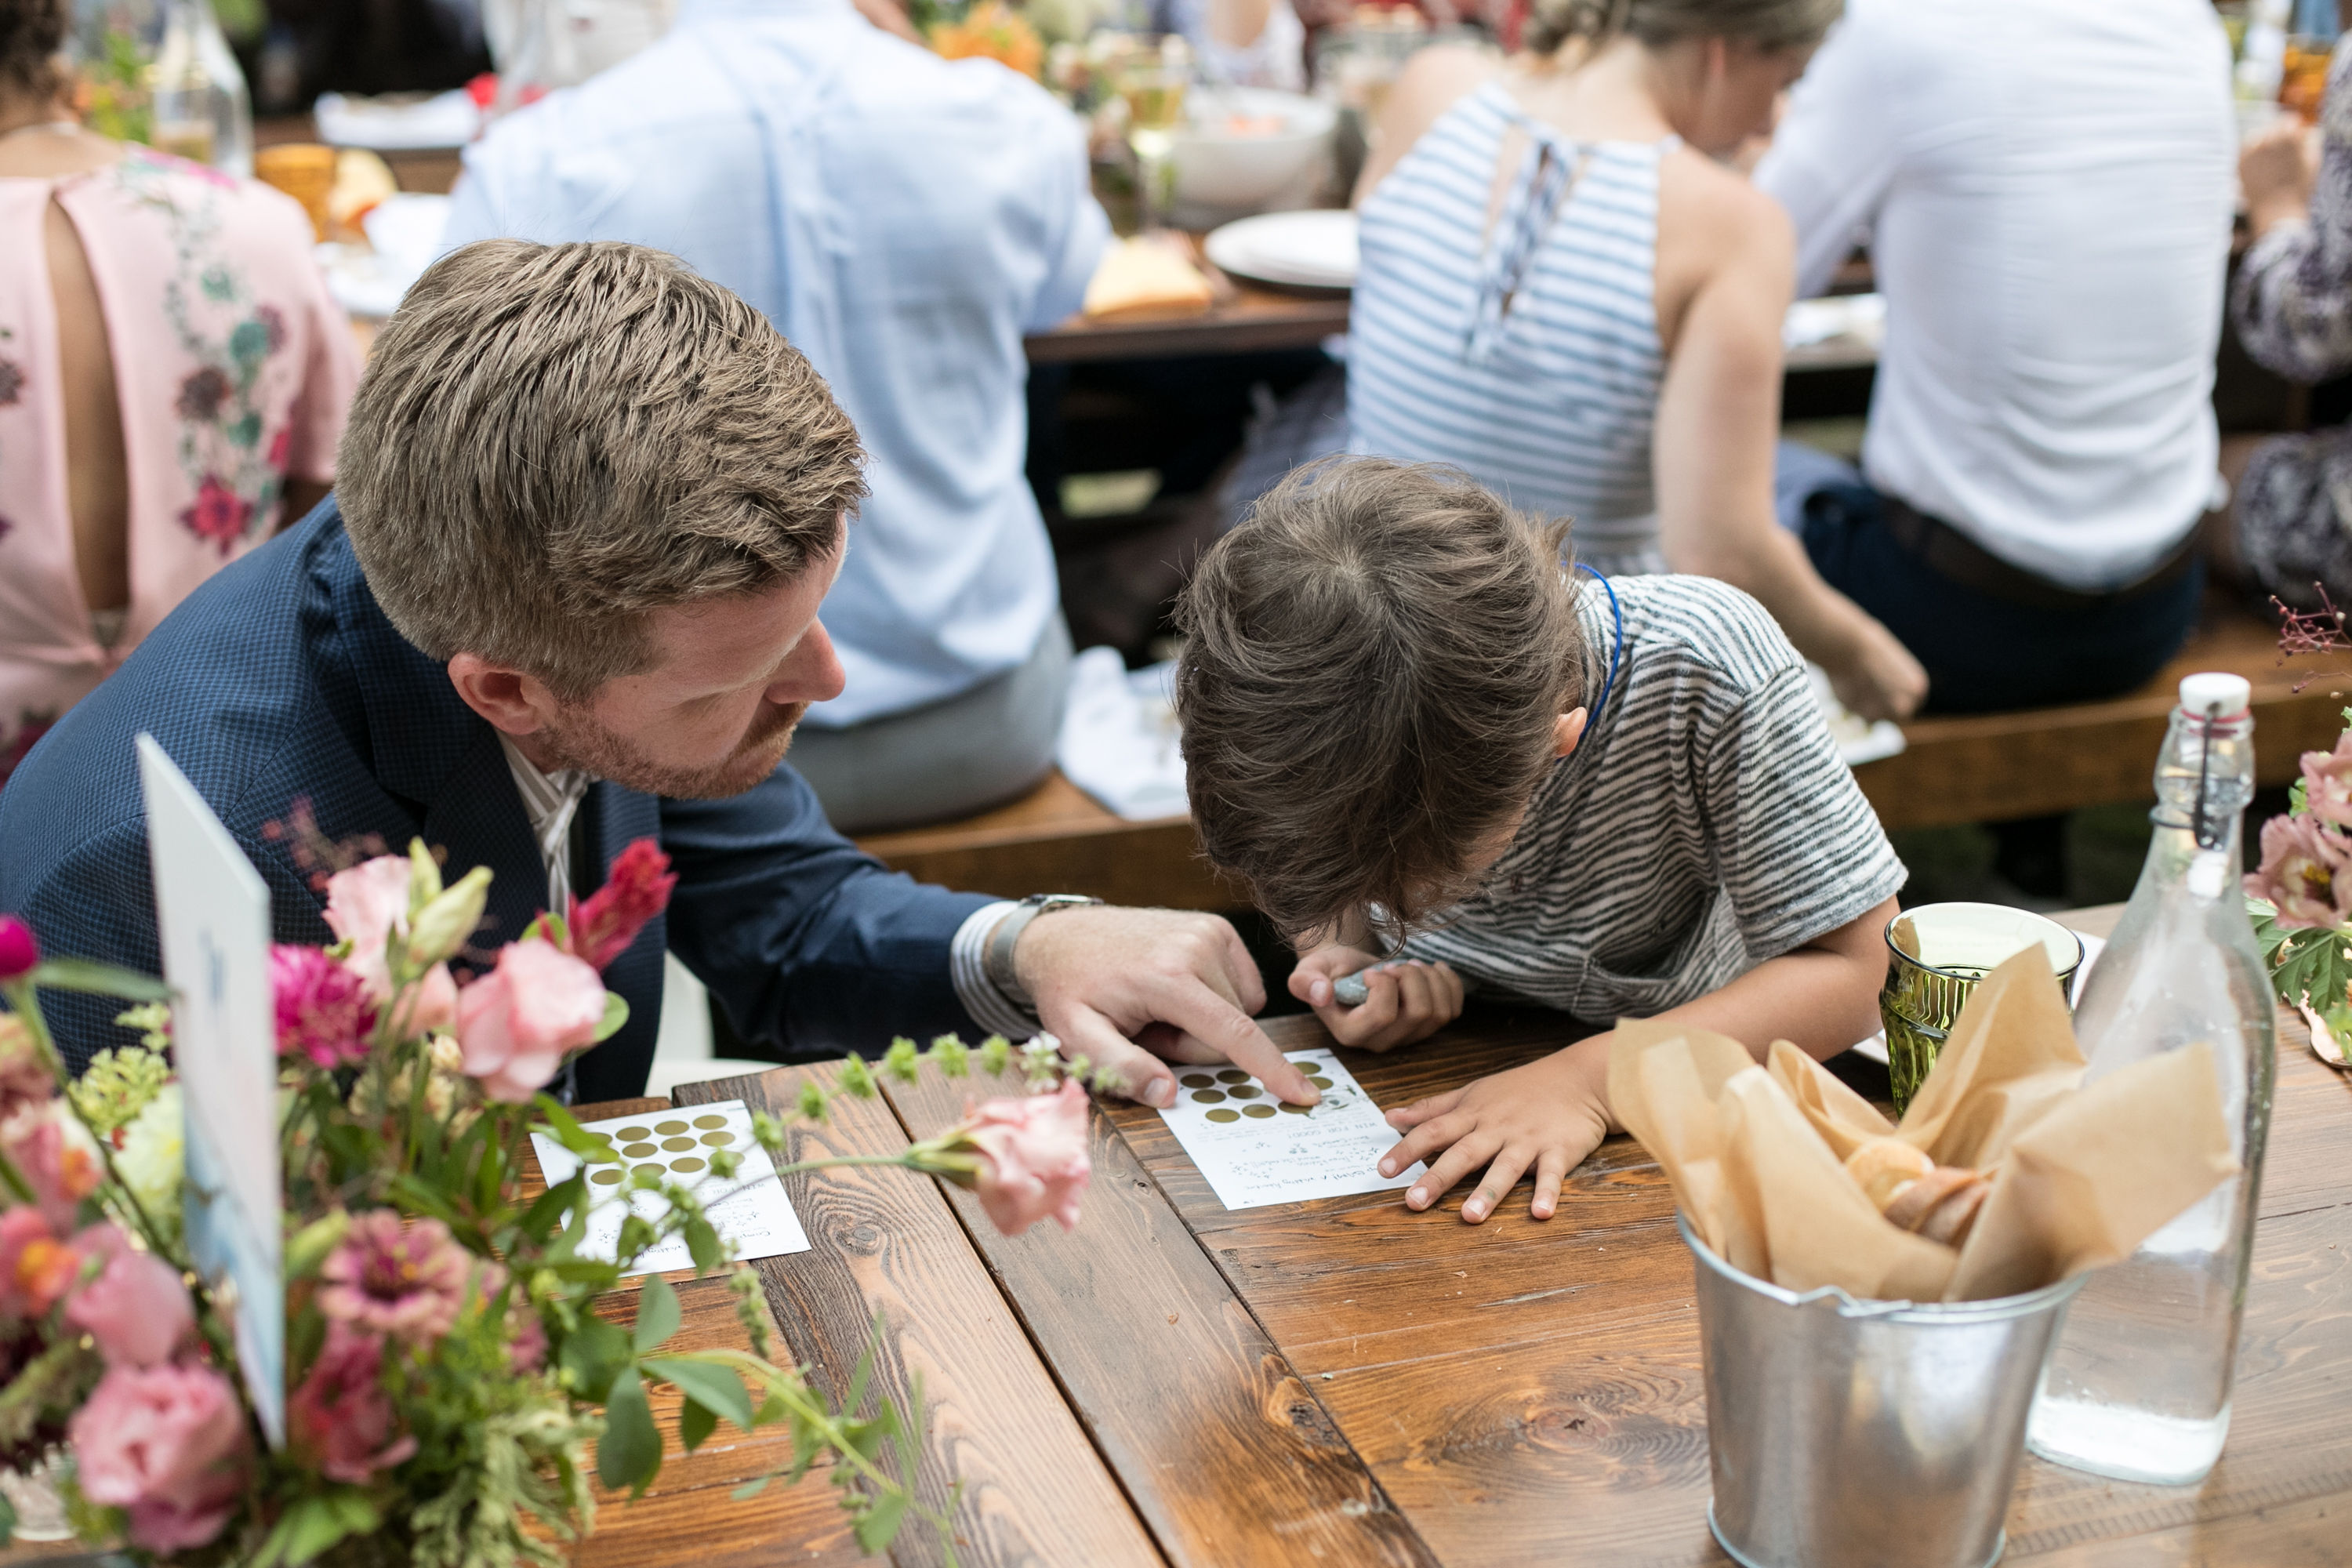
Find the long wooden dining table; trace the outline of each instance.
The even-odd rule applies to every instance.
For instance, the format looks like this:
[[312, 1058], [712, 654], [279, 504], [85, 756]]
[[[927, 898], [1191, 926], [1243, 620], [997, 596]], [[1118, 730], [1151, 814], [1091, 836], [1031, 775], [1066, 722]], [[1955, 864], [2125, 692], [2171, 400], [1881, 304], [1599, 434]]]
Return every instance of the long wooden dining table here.
[[[880, 1320], [879, 1389], [903, 1401], [919, 1376], [929, 1412], [917, 1489], [936, 1505], [960, 1482], [954, 1553], [963, 1564], [1124, 1565], [1556, 1564], [1697, 1565], [1727, 1563], [1707, 1531], [1708, 1447], [1691, 1268], [1659, 1166], [1631, 1139], [1612, 1138], [1571, 1176], [1552, 1221], [1528, 1219], [1526, 1184], [1482, 1226], [1459, 1222], [1460, 1192], [1422, 1215], [1385, 1193], [1228, 1213], [1152, 1110], [1105, 1103], [1093, 1118], [1094, 1176], [1078, 1229], [999, 1237], [968, 1195], [899, 1169], [853, 1167], [787, 1178], [814, 1250], [756, 1263], [782, 1342], [820, 1386], [840, 1392]], [[2228, 1448], [2202, 1485], [2171, 1489], [2107, 1481], [2026, 1458], [2009, 1514], [2008, 1561], [2077, 1567], [2341, 1564], [2352, 1542], [2352, 1082], [2312, 1058], [2300, 1023], [2282, 1014], [2275, 1107]], [[671, 1460], [643, 1500], [609, 1500], [576, 1561], [597, 1568], [854, 1563], [862, 1560], [821, 1475], [737, 1501], [734, 1489], [785, 1462], [786, 1438], [724, 1430], [709, 1447]], [[1553, 1050], [1577, 1032], [1564, 1018], [1475, 1012], [1420, 1048], [1343, 1058], [1375, 1100], [1391, 1106]], [[887, 1153], [951, 1123], [976, 1086], [927, 1078], [875, 1100], [838, 1100], [830, 1121], [797, 1132], [803, 1152]], [[788, 1106], [815, 1066], [681, 1088], [677, 1102]], [[722, 1284], [682, 1282], [689, 1340], [740, 1342]], [[901, 1565], [945, 1561], [938, 1535], [910, 1523], [892, 1551]], [[1268, 1021], [1286, 1049], [1328, 1042], [1313, 1018]], [[2113, 908], [2062, 917], [2093, 935], [2113, 926]]]

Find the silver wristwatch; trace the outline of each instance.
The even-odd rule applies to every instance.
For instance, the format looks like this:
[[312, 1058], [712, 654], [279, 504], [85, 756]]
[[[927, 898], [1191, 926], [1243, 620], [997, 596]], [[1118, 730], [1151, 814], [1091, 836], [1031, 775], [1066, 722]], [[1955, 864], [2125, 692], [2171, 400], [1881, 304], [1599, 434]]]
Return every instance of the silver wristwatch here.
[[1043, 914], [1064, 909], [1100, 905], [1105, 901], [1097, 898], [1067, 894], [1034, 894], [1024, 899], [997, 924], [984, 950], [983, 969], [988, 979], [1007, 1000], [1018, 1007], [1034, 1012], [1034, 1000], [1018, 980], [1013, 964], [1013, 954], [1019, 937], [1032, 921]]

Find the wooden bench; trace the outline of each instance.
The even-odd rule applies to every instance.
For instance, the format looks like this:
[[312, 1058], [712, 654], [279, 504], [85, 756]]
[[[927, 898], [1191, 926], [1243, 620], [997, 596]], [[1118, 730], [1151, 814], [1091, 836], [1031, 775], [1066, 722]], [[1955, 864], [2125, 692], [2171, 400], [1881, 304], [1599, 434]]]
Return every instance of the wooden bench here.
[[[1856, 769], [1856, 778], [1888, 828], [1945, 826], [2062, 812], [2081, 805], [2153, 799], [2151, 773], [2181, 675], [2213, 668], [2245, 675], [2253, 684], [2259, 781], [2268, 785], [2293, 779], [2301, 752], [2332, 748], [2352, 689], [2352, 655], [2289, 668], [2280, 661], [2273, 628], [2218, 595], [2209, 602], [2206, 622], [2155, 682], [2119, 699], [2025, 712], [1919, 720], [1906, 726], [1906, 752]], [[1210, 910], [1232, 909], [1245, 901], [1201, 861], [1187, 817], [1129, 823], [1115, 816], [1055, 773], [1029, 797], [964, 821], [866, 837], [862, 846], [889, 864], [927, 881], [1007, 896], [1055, 891], [1080, 892], [1121, 903]]]

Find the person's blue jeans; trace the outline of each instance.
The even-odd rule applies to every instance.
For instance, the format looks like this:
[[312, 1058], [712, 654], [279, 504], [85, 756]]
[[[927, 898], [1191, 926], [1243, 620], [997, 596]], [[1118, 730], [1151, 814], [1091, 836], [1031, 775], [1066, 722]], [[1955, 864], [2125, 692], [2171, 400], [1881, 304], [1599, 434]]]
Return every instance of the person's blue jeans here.
[[[2126, 598], [2063, 610], [2021, 605], [1948, 579], [1898, 542], [1887, 528], [1880, 496], [1854, 470], [1815, 452], [1790, 461], [1785, 443], [1780, 500], [1784, 522], [1796, 528], [1820, 576], [1886, 626], [1926, 668], [1930, 680], [1926, 710], [1949, 713], [1999, 711], [2099, 700], [2129, 691], [2151, 679], [2179, 649], [2199, 619], [2204, 580], [2201, 560], [2168, 584]], [[1824, 474], [1813, 459], [1843, 472]]]

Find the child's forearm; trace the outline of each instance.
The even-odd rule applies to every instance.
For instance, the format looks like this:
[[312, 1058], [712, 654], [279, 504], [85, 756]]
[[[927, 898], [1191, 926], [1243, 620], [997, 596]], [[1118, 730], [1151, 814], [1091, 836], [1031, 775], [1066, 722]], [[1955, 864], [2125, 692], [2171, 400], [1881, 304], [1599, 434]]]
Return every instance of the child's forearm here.
[[1719, 990], [1659, 1016], [1719, 1033], [1743, 1042], [1760, 1060], [1773, 1039], [1786, 1039], [1821, 1060], [1864, 1041], [1878, 1026], [1876, 999], [1885, 981], [1886, 963], [1882, 933], [1897, 909], [1892, 898], [1868, 913], [1809, 944], [1765, 963]]

